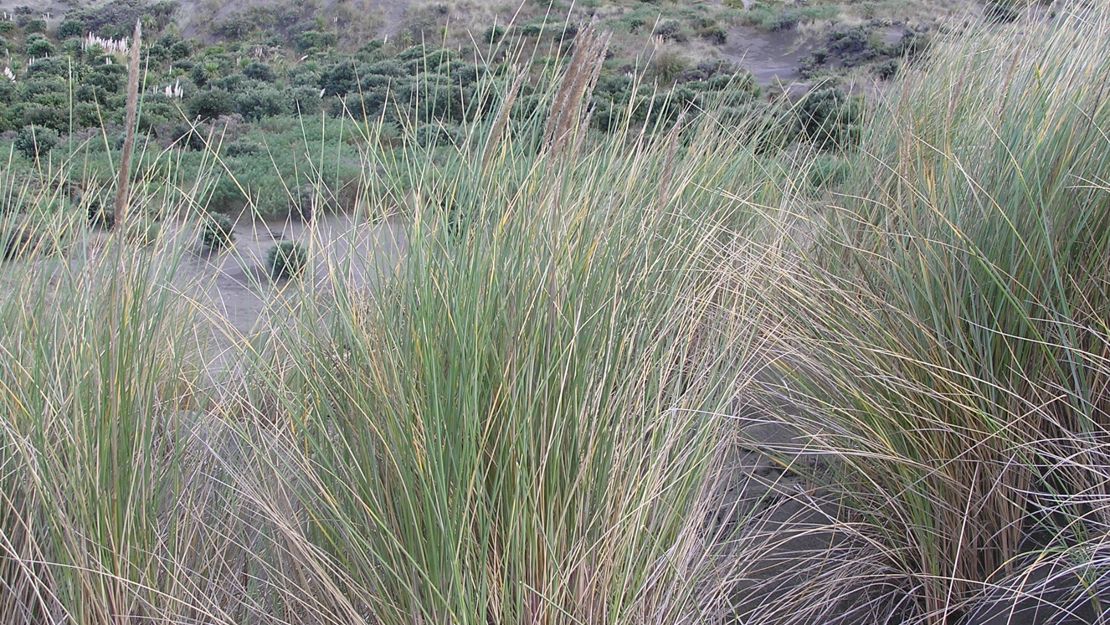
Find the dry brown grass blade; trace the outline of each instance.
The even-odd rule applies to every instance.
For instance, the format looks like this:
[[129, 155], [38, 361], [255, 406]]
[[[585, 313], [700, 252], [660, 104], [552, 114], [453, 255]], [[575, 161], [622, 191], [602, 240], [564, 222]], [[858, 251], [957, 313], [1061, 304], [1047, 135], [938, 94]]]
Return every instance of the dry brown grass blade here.
[[498, 146], [509, 120], [513, 106], [523, 83], [527, 76], [527, 72], [517, 68], [515, 77], [503, 101], [497, 117], [490, 131], [483, 157], [482, 170], [486, 170], [492, 155]]
[[673, 170], [679, 142], [679, 138], [685, 122], [685, 112], [679, 118], [669, 133], [666, 155], [663, 164], [662, 175], [659, 186], [659, 191], [656, 202], [656, 212], [664, 210], [672, 195], [671, 185], [673, 178]]
[[139, 77], [139, 69], [141, 41], [141, 20], [137, 20], [131, 44], [127, 93], [125, 133], [126, 137], [122, 150], [115, 205], [115, 215], [114, 224], [121, 227], [125, 223], [129, 199], [129, 173], [131, 159], [134, 147], [137, 117]]
[[608, 49], [611, 33], [607, 31], [598, 31], [592, 23], [580, 32], [575, 41], [575, 48], [566, 72], [556, 93], [545, 129], [545, 144], [554, 153], [559, 152], [577, 136], [584, 124], [585, 103], [589, 100], [597, 81]]

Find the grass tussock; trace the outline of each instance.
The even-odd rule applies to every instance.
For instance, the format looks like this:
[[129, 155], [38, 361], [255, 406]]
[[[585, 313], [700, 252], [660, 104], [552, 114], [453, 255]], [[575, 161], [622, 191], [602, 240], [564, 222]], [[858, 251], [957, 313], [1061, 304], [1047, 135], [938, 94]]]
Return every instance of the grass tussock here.
[[[806, 220], [814, 238], [782, 281], [784, 343], [783, 384], [768, 385], [798, 412], [784, 419], [809, 434], [811, 451], [827, 459], [831, 496], [847, 508], [836, 529], [865, 546], [855, 555], [866, 565], [842, 570], [831, 581], [846, 591], [871, 589], [879, 610], [898, 614], [896, 622], [949, 623], [972, 617], [984, 595], [1015, 605], [1042, 600], [1047, 588], [1058, 606], [1043, 622], [1096, 617], [1105, 598], [1107, 397], [1106, 392], [1108, 213], [1106, 149], [1110, 106], [1098, 86], [1108, 78], [1105, 11], [1083, 10], [1048, 22], [972, 32], [938, 52], [929, 69], [907, 77], [867, 131], [852, 177], [817, 217]], [[802, 612], [790, 622], [812, 622], [812, 612]]]

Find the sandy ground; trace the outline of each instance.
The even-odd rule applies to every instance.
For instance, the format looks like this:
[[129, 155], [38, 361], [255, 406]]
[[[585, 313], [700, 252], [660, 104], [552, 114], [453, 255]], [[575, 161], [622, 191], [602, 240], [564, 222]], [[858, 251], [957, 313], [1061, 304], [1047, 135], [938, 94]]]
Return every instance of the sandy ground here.
[[[347, 215], [320, 216], [310, 224], [292, 220], [253, 222], [242, 218], [235, 226], [236, 241], [230, 249], [218, 252], [204, 251], [199, 244], [189, 245], [175, 279], [185, 294], [196, 302], [200, 315], [201, 332], [207, 334], [206, 358], [213, 384], [239, 373], [241, 348], [259, 338], [288, 327], [301, 288], [310, 288], [326, 298], [337, 287], [371, 292], [379, 276], [389, 273], [401, 258], [406, 245], [405, 229], [397, 222], [372, 224]], [[306, 275], [295, 281], [275, 281], [269, 277], [265, 259], [268, 250], [279, 241], [295, 241], [305, 246], [309, 252], [310, 266]], [[195, 236], [191, 230], [185, 236]]]
[[760, 85], [766, 87], [782, 83], [785, 90], [792, 93], [804, 89], [807, 85], [799, 80], [799, 66], [802, 59], [817, 47], [815, 39], [795, 30], [767, 33], [751, 26], [735, 26], [729, 30], [727, 43], [719, 48], [721, 56], [749, 70]]

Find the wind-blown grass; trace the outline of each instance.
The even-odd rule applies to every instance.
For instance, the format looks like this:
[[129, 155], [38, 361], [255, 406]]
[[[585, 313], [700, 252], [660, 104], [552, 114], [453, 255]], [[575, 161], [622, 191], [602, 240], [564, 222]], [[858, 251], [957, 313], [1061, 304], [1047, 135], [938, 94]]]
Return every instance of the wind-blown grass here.
[[[887, 99], [865, 138], [852, 178], [812, 224], [816, 241], [784, 277], [783, 310], [804, 312], [786, 319], [784, 342], [792, 352], [782, 390], [801, 414], [785, 418], [812, 434], [812, 446], [830, 460], [835, 495], [847, 508], [840, 530], [860, 541], [872, 555], [838, 581], [846, 588], [877, 588], [889, 610], [900, 604], [899, 622], [948, 623], [968, 613], [974, 600], [1001, 585], [1069, 559], [1049, 580], [1061, 605], [1089, 613], [1100, 609], [1097, 597], [1105, 594], [1106, 428], [1107, 262], [1110, 258], [1107, 138], [1110, 110], [1102, 87], [1110, 77], [1105, 33], [1110, 25], [1105, 9], [1077, 9], [1050, 22], [977, 30], [937, 51], [927, 70], [908, 77]], [[812, 622], [808, 612], [798, 612], [789, 622]], [[1057, 608], [1053, 618], [1066, 619], [1069, 611]]]
[[[109, 237], [58, 206], [76, 158], [41, 164], [40, 182], [23, 184], [8, 168], [0, 224], [20, 227], [18, 253], [3, 263], [0, 323], [0, 622], [20, 623], [204, 622], [209, 623], [1002, 623], [1034, 604], [1048, 610], [1034, 622], [1099, 622], [1107, 594], [1106, 404], [1108, 331], [1107, 144], [1110, 20], [1104, 8], [1078, 8], [1048, 22], [976, 27], [943, 44], [875, 106], [858, 150], [838, 156], [836, 178], [817, 175], [804, 145], [771, 155], [767, 137], [717, 125], [712, 111], [687, 126], [638, 128], [628, 118], [605, 137], [590, 135], [576, 101], [555, 150], [544, 145], [544, 128], [568, 106], [551, 84], [525, 120], [512, 115], [519, 74], [491, 78], [483, 103], [490, 115], [446, 142], [420, 140], [417, 121], [386, 143], [381, 119], [348, 120], [363, 137], [358, 213], [402, 227], [407, 246], [362, 283], [318, 246], [316, 225], [307, 225], [312, 279], [252, 286], [271, 298], [272, 327], [249, 339], [229, 333], [235, 367], [210, 367], [203, 338], [212, 314], [177, 275], [190, 250], [206, 184], [138, 185], [134, 204], [167, 224], [152, 248]], [[739, 451], [780, 461], [779, 474], [758, 496], [721, 487], [744, 471], [725, 462]], [[752, 423], [781, 426], [787, 434], [753, 442]], [[175, 180], [174, 150], [146, 156]]]
[[[713, 568], [706, 538], [711, 477], [726, 446], [722, 418], [755, 365], [755, 311], [741, 322], [721, 310], [741, 313], [758, 300], [719, 289], [720, 252], [732, 228], [752, 220], [752, 205], [780, 202], [789, 185], [783, 164], [723, 140], [718, 129], [693, 127], [612, 141], [566, 135], [561, 150], [546, 150], [539, 141], [546, 118], [539, 115], [501, 130], [494, 146], [480, 140], [481, 124], [462, 143], [366, 147], [365, 166], [397, 174], [401, 184], [375, 195], [370, 215], [399, 215], [406, 225], [409, 249], [366, 290], [343, 280], [344, 267], [324, 267], [327, 279], [284, 289], [293, 324], [259, 350], [244, 343], [242, 358], [255, 365], [244, 380], [209, 396], [189, 368], [199, 312], [174, 279], [174, 267], [195, 237], [168, 237], [147, 252], [82, 229], [84, 256], [21, 266], [6, 308], [3, 378], [5, 493], [4, 598], [24, 623], [49, 614], [68, 622], [113, 622], [121, 618], [218, 622], [518, 622], [694, 620], [708, 607], [695, 593]], [[191, 216], [191, 189], [177, 189], [165, 214]], [[372, 120], [357, 121], [370, 135], [382, 129]], [[168, 259], [145, 271], [141, 264], [160, 254]], [[471, 158], [477, 145], [489, 158]]]

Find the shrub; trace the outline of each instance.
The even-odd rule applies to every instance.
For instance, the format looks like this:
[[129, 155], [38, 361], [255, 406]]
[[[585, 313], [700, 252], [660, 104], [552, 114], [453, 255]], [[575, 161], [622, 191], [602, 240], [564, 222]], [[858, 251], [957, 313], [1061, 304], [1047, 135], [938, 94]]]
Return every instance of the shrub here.
[[727, 31], [719, 25], [714, 24], [699, 29], [697, 33], [699, 37], [708, 41], [716, 45], [723, 45], [727, 43], [728, 39]]
[[663, 83], [673, 83], [689, 66], [689, 61], [680, 50], [670, 47], [663, 47], [658, 50], [651, 61], [651, 72], [653, 77]]
[[783, 10], [769, 15], [761, 20], [761, 26], [768, 31], [775, 32], [789, 30], [795, 28], [799, 22], [799, 16], [794, 12]]
[[987, 0], [984, 9], [984, 15], [990, 20], [999, 23], [1010, 23], [1019, 19], [1021, 15], [1020, 10], [1015, 0]]
[[27, 38], [25, 45], [25, 51], [28, 56], [38, 58], [46, 57], [54, 53], [54, 46], [46, 38], [41, 35], [36, 34]]
[[829, 53], [838, 57], [844, 66], [853, 66], [873, 59], [877, 54], [871, 39], [871, 29], [866, 26], [857, 26], [849, 28], [834, 30], [828, 37], [826, 47]]
[[504, 27], [497, 25], [490, 27], [483, 32], [482, 39], [482, 43], [493, 44], [498, 43], [505, 37], [506, 31]]
[[580, 29], [579, 24], [572, 22], [566, 24], [564, 28], [560, 29], [553, 29], [552, 34], [552, 38], [557, 41], [569, 41], [575, 39], [579, 32]]
[[0, 261], [8, 261], [16, 259], [30, 252], [34, 242], [34, 236], [28, 226], [22, 224], [8, 223], [8, 220], [0, 221]]
[[206, 149], [207, 145], [207, 137], [203, 134], [206, 130], [202, 127], [194, 128], [192, 124], [187, 122], [180, 122], [173, 127], [170, 132], [170, 140], [181, 148], [198, 151]]
[[304, 246], [296, 242], [290, 241], [282, 241], [270, 248], [265, 261], [272, 279], [291, 279], [300, 276], [304, 271], [307, 265], [307, 252]]
[[87, 220], [90, 226], [98, 227], [106, 229], [110, 229], [114, 226], [115, 218], [115, 213], [111, 206], [107, 206], [101, 198], [94, 196], [93, 197], [85, 196], [81, 198], [80, 202], [85, 204], [87, 216]]
[[256, 154], [263, 151], [262, 146], [256, 142], [246, 139], [239, 139], [226, 145], [224, 152], [226, 156], [230, 157], [247, 156]]
[[45, 21], [41, 19], [33, 19], [22, 23], [21, 26], [24, 32], [28, 34], [34, 33], [37, 34], [44, 34], [47, 30], [47, 25]]
[[677, 21], [671, 20], [663, 20], [657, 26], [654, 34], [667, 41], [682, 42], [686, 41], [686, 36], [682, 29], [681, 25]]
[[919, 56], [928, 49], [931, 42], [931, 38], [928, 31], [920, 30], [906, 30], [898, 42], [889, 49], [888, 54], [895, 57], [904, 56], [909, 59], [913, 59]]
[[808, 94], [799, 105], [799, 113], [804, 133], [821, 149], [845, 148], [858, 142], [863, 112], [863, 104], [859, 97], [850, 95], [836, 87], [828, 87]]
[[85, 74], [82, 80], [82, 84], [97, 88], [98, 97], [102, 98], [109, 94], [121, 93], [126, 80], [126, 69], [121, 65], [107, 65], [101, 64], [91, 71]]
[[343, 98], [337, 98], [333, 100], [329, 108], [329, 113], [336, 117], [344, 115], [351, 115], [355, 120], [374, 119], [381, 115], [387, 104], [387, 92], [385, 88], [377, 88], [375, 89], [368, 89], [358, 94], [351, 94]]
[[891, 80], [896, 76], [900, 68], [901, 62], [897, 59], [889, 59], [876, 65], [873, 70], [876, 76], [882, 80]]
[[316, 49], [327, 49], [335, 46], [337, 42], [337, 38], [335, 33], [315, 31], [306, 31], [297, 36], [296, 41], [296, 46], [300, 51], [304, 52]]
[[286, 100], [277, 89], [270, 87], [259, 89], [249, 90], [239, 94], [235, 98], [236, 109], [246, 120], [254, 121], [284, 113]]
[[212, 119], [235, 112], [236, 102], [230, 94], [224, 91], [215, 89], [208, 89], [197, 94], [190, 99], [186, 107], [191, 117], [205, 119]]
[[206, 86], [210, 78], [210, 73], [205, 63], [195, 63], [189, 71], [192, 82], [199, 86]]
[[212, 213], [206, 218], [201, 230], [201, 243], [208, 250], [219, 250], [230, 246], [235, 241], [234, 223], [230, 217], [221, 213]]
[[243, 68], [243, 74], [249, 78], [264, 82], [272, 82], [276, 80], [276, 74], [270, 66], [264, 63], [257, 61], [253, 61]]
[[303, 86], [294, 88], [291, 96], [293, 112], [302, 115], [314, 115], [320, 111], [321, 107], [321, 99], [318, 88], [307, 86]]
[[415, 135], [416, 143], [422, 147], [433, 147], [447, 145], [452, 145], [461, 142], [464, 136], [460, 128], [457, 126], [434, 122], [425, 124], [418, 128]]
[[30, 160], [35, 160], [51, 151], [60, 141], [59, 135], [52, 129], [42, 127], [28, 126], [20, 130], [15, 140], [14, 145], [15, 150]]
[[59, 26], [57, 30], [57, 36], [62, 39], [74, 37], [79, 37], [83, 35], [83, 25], [79, 20], [73, 19], [65, 19]]
[[54, 57], [50, 58], [39, 58], [34, 64], [27, 68], [27, 73], [28, 77], [35, 76], [53, 75], [64, 79], [68, 76], [70, 69], [70, 63], [65, 59], [61, 57]]
[[351, 92], [359, 91], [360, 85], [360, 73], [354, 62], [349, 59], [343, 59], [330, 67], [321, 75], [318, 86], [324, 90], [326, 95], [336, 95], [341, 96]]

